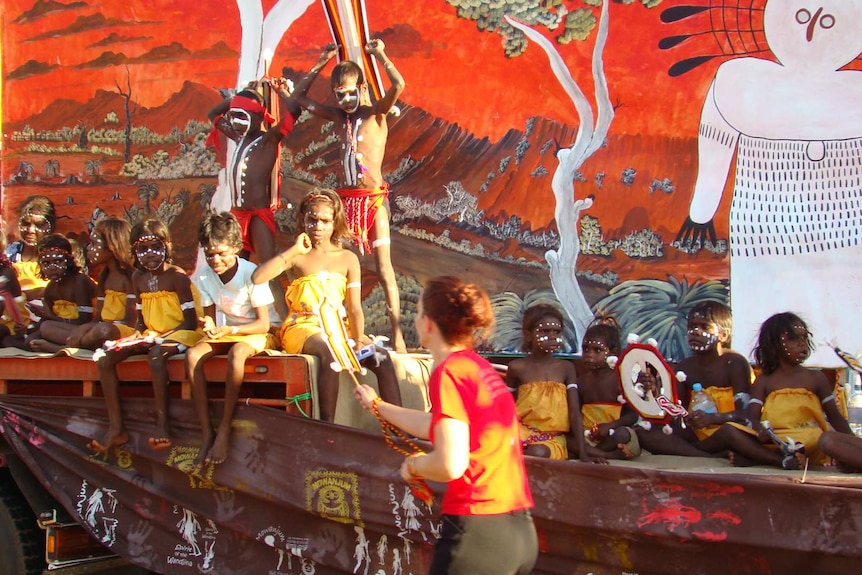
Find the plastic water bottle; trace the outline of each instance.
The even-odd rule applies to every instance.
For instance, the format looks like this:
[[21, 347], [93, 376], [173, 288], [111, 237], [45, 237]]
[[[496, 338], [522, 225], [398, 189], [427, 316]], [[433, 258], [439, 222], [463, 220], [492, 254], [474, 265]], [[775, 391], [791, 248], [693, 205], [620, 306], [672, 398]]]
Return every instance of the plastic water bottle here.
[[705, 413], [717, 413], [717, 407], [710, 395], [703, 391], [702, 383], [694, 383], [692, 386], [692, 395], [689, 410], [692, 411], [701, 411]]

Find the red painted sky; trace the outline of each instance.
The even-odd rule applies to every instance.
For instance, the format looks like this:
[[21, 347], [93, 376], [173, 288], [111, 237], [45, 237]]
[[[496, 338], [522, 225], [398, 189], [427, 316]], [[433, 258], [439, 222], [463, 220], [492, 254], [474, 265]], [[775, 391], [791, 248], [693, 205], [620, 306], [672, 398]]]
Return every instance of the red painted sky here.
[[[473, 22], [455, 18], [455, 9], [441, 0], [367, 0], [370, 28], [375, 32], [406, 25], [417, 31], [410, 35], [399, 32], [390, 35], [389, 52], [408, 82], [403, 100], [480, 135], [498, 139], [510, 128], [523, 129], [528, 117], [543, 116], [571, 124], [578, 123], [571, 103], [551, 73], [545, 54], [534, 44], [519, 58], [505, 59], [498, 34], [480, 33]], [[238, 52], [241, 35], [238, 11], [234, 3], [224, 0], [220, 8], [209, 2], [174, 0], [132, 0], [49, 14], [34, 22], [15, 24], [11, 20], [32, 7], [34, 0], [5, 0], [2, 16], [3, 78], [31, 59], [61, 66], [50, 73], [13, 81], [3, 80], [3, 120], [20, 120], [38, 111], [59, 97], [86, 101], [99, 88], [113, 90], [115, 81], [125, 82], [125, 67], [76, 70], [74, 66], [94, 59], [108, 49], [132, 57], [175, 41], [192, 51], [205, 49], [222, 40]], [[613, 100], [619, 104], [611, 132], [695, 136], [700, 102], [718, 61], [678, 78], [667, 77], [666, 70], [677, 58], [699, 54], [681, 47], [672, 53], [657, 50], [658, 39], [685, 31], [659, 22], [659, 13], [670, 1], [650, 10], [639, 4], [611, 4], [611, 35], [605, 54], [605, 67]], [[214, 87], [234, 85], [238, 66], [237, 58], [181, 60], [157, 64], [128, 65], [134, 99], [146, 106], [159, 105], [187, 79]], [[277, 70], [284, 64], [301, 70], [314, 63], [320, 47], [331, 40], [319, 3], [314, 3], [286, 34], [273, 60]], [[98, 12], [109, 18], [159, 23], [108, 27], [99, 30], [30, 42], [23, 41], [45, 31], [65, 28], [80, 16]], [[593, 42], [587, 40], [559, 48], [588, 96], [592, 91], [589, 59]], [[105, 47], [87, 47], [112, 32], [127, 36], [152, 38]], [[264, 0], [267, 10], [274, 0]]]

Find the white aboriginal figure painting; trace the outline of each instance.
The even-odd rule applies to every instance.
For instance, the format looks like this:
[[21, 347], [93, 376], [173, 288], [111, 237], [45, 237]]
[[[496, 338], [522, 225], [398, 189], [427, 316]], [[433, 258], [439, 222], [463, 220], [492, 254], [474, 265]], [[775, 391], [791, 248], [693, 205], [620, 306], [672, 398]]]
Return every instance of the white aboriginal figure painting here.
[[[862, 111], [862, 72], [841, 69], [862, 53], [862, 0], [767, 0], [762, 18], [764, 35], [775, 61], [748, 56], [721, 63], [704, 99], [698, 140], [698, 172], [688, 219], [680, 235], [696, 241], [715, 235], [712, 226], [728, 176], [734, 178], [730, 218], [730, 286], [734, 328], [734, 346], [741, 350], [753, 348], [760, 324], [772, 314], [789, 310], [803, 316], [817, 340], [834, 339], [847, 350], [862, 350], [862, 334], [855, 309], [862, 275]], [[826, 346], [818, 346], [808, 363], [825, 367], [840, 365], [840, 359]]]

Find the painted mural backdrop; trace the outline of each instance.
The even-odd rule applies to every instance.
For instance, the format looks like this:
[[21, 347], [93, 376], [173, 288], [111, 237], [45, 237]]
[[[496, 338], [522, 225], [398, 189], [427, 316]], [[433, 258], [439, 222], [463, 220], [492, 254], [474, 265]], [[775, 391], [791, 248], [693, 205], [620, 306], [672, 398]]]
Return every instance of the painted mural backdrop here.
[[[571, 321], [567, 335], [573, 349], [595, 312], [612, 313], [625, 330], [656, 338], [672, 359], [685, 355], [685, 314], [697, 302], [710, 299], [733, 303], [735, 347], [747, 352], [760, 322], [775, 311], [794, 310], [807, 318], [818, 341], [832, 340], [848, 351], [862, 351], [852, 290], [859, 284], [862, 111], [857, 104], [862, 96], [862, 0], [643, 0], [603, 1], [366, 0], [369, 35], [380, 38], [408, 84], [391, 125], [384, 172], [392, 187], [393, 261], [398, 274], [408, 343], [416, 343], [411, 323], [422, 282], [431, 275], [454, 274], [481, 284], [494, 296], [498, 325], [492, 349], [519, 349], [522, 310], [536, 301], [560, 300]], [[196, 223], [217, 192], [224, 153], [206, 144], [211, 127], [205, 115], [227, 92], [266, 75], [299, 79], [332, 39], [324, 8], [317, 0], [169, 1], [4, 0], [2, 15], [2, 213], [10, 240], [17, 235], [17, 206], [31, 194], [47, 194], [58, 204], [59, 231], [82, 239], [93, 221], [106, 214], [134, 220], [153, 212], [170, 224], [179, 265], [194, 268]], [[335, 185], [344, 129], [305, 114], [285, 143], [281, 165], [280, 244], [293, 242], [295, 201], [313, 185]], [[385, 334], [389, 325], [371, 258], [364, 259], [364, 301], [370, 333]], [[310, 90], [315, 99], [329, 99], [327, 67]], [[821, 365], [839, 365], [838, 357], [822, 344], [812, 360]]]

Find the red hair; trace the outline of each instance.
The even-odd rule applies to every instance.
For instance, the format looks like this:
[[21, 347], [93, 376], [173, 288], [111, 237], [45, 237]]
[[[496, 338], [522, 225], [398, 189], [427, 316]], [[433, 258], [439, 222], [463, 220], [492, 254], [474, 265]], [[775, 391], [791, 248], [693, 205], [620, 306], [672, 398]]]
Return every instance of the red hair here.
[[483, 289], [476, 285], [464, 282], [459, 278], [451, 276], [439, 276], [429, 280], [424, 287], [421, 298], [424, 313], [437, 325], [447, 344], [472, 347], [476, 344], [477, 336], [484, 336], [494, 326], [494, 317], [490, 299]]

